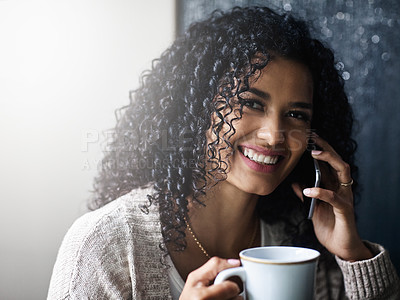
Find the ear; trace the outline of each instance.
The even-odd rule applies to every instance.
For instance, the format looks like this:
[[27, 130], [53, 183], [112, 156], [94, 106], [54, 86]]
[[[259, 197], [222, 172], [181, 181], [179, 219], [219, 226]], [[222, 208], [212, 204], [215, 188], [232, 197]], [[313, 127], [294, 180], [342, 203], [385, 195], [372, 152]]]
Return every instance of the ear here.
[[303, 202], [304, 202], [303, 193], [302, 194], [302, 189], [298, 183], [292, 183], [292, 185], [291, 185], [294, 192], [299, 199]]

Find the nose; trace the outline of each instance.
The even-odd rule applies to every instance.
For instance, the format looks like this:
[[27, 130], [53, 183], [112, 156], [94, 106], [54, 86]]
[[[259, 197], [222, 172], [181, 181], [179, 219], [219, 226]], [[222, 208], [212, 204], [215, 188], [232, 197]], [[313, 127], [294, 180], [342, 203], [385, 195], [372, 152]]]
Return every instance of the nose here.
[[263, 146], [267, 146], [272, 147], [281, 144], [285, 141], [285, 132], [283, 128], [279, 125], [279, 122], [272, 122], [267, 125], [268, 124], [266, 124], [257, 130], [256, 136], [258, 140]]

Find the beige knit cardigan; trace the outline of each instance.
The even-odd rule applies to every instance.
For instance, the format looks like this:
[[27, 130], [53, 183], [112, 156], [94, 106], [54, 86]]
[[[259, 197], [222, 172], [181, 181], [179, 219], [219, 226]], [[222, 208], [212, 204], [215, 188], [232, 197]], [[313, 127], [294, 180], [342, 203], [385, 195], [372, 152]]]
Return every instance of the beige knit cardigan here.
[[[59, 250], [51, 280], [47, 299], [171, 299], [167, 270], [164, 257], [161, 249], [162, 239], [158, 208], [154, 204], [147, 215], [139, 207], [147, 202], [146, 195], [152, 193], [152, 189], [137, 189], [95, 211], [86, 214], [78, 219], [72, 226], [66, 235]], [[328, 269], [322, 262], [318, 265], [317, 273], [315, 299], [400, 299], [399, 279], [387, 253], [381, 246], [369, 243], [369, 247], [377, 254], [374, 258], [366, 261], [351, 263], [336, 258], [338, 264]], [[270, 226], [271, 234], [274, 235], [274, 228]]]

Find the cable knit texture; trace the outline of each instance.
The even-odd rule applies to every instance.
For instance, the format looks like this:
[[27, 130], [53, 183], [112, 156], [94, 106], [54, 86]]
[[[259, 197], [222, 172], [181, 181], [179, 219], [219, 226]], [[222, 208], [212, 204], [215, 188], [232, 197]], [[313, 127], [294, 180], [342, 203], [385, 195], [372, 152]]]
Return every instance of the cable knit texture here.
[[368, 247], [376, 257], [364, 261], [351, 263], [336, 257], [337, 262], [343, 272], [345, 287], [350, 299], [360, 299], [364, 300], [371, 299], [391, 299], [396, 300], [400, 299], [400, 286], [398, 276], [390, 260], [389, 254], [382, 246], [368, 242], [365, 242]]
[[[72, 226], [66, 235], [60, 248], [54, 268], [47, 299], [172, 299], [169, 285], [167, 267], [162, 249], [163, 243], [158, 207], [153, 204], [147, 214], [140, 209], [141, 205], [146, 203], [147, 195], [153, 191], [149, 188], [135, 190], [97, 210], [86, 214], [77, 220]], [[321, 259], [317, 269], [315, 299], [400, 299], [399, 284], [399, 279], [387, 253], [381, 246], [370, 243], [368, 245], [377, 255], [372, 259], [366, 261], [351, 263], [336, 258], [338, 264], [326, 264], [329, 259]], [[265, 228], [271, 231], [271, 236], [279, 232], [279, 228], [270, 227]]]
[[155, 206], [151, 207], [148, 214], [143, 213], [140, 208], [142, 204], [146, 203], [147, 196], [151, 191], [146, 189], [138, 189], [110, 203], [102, 208], [84, 215], [75, 222], [65, 236], [58, 254], [49, 288], [48, 299], [170, 299], [169, 285], [166, 268], [161, 261], [163, 257], [160, 245], [162, 238], [158, 210]]

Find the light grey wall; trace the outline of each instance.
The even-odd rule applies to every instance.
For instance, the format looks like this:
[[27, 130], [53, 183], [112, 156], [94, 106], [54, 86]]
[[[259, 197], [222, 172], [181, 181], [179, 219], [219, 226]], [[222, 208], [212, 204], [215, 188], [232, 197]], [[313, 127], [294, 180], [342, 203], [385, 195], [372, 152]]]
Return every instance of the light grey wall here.
[[114, 109], [128, 103], [129, 90], [137, 88], [139, 73], [150, 66], [151, 59], [158, 57], [173, 39], [175, 24], [175, 5], [173, 0], [0, 0], [0, 216], [0, 299], [44, 299], [58, 248], [66, 231], [75, 219], [86, 211], [86, 201], [101, 153], [102, 132], [115, 124]]

